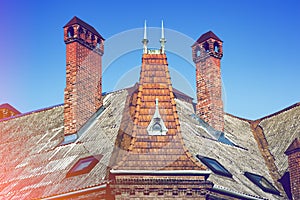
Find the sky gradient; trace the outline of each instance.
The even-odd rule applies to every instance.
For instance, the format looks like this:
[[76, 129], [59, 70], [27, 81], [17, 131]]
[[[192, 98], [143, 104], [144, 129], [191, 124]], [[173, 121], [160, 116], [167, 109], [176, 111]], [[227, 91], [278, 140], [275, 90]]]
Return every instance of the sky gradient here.
[[[171, 34], [182, 35], [188, 40], [196, 40], [202, 34], [211, 30], [224, 41], [223, 47], [224, 53], [221, 64], [225, 107], [225, 111], [234, 115], [250, 119], [256, 119], [272, 113], [300, 101], [300, 70], [299, 53], [300, 41], [299, 37], [300, 27], [300, 2], [296, 0], [279, 1], [273, 0], [260, 0], [196, 1], [95, 1], [91, 0], [87, 1], [42, 1], [8, 1], [0, 0], [0, 23], [1, 27], [0, 38], [0, 104], [9, 103], [21, 112], [26, 112], [63, 103], [63, 99], [65, 84], [65, 45], [63, 41], [63, 27], [73, 16], [77, 16], [91, 25], [106, 39], [104, 59], [107, 59], [118, 46], [111, 44], [121, 35], [133, 30], [141, 35], [134, 37], [140, 48], [123, 54], [113, 60], [103, 73], [103, 85], [104, 91], [112, 91], [126, 85], [124, 79], [138, 80], [139, 66], [141, 62], [142, 48], [142, 29], [145, 18], [149, 27], [159, 27], [163, 18], [166, 29], [166, 49], [174, 87], [181, 89], [180, 76], [189, 86], [187, 93], [195, 92], [195, 69], [185, 56], [176, 55], [171, 49], [172, 45], [177, 42]], [[158, 43], [159, 35], [154, 31], [149, 40]], [[125, 41], [119, 43], [120, 46], [130, 45]], [[185, 51], [191, 55], [191, 48]]]

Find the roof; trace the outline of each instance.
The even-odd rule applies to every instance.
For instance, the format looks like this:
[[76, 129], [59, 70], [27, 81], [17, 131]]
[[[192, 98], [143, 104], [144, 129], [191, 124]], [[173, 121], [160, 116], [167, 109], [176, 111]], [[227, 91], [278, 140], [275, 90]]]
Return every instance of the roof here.
[[211, 31], [209, 31], [205, 33], [198, 38], [197, 43], [201, 43], [211, 38], [212, 38], [214, 39], [222, 42], [222, 40]]
[[20, 112], [12, 106], [10, 104], [6, 103], [0, 105], [0, 109], [7, 109], [15, 113], [15, 114], [19, 114], [22, 112]]
[[[63, 130], [63, 106], [58, 106], [5, 121], [0, 122], [0, 156], [2, 161], [0, 164], [0, 199], [27, 199], [38, 198], [57, 195], [102, 185], [105, 181], [106, 171], [113, 148], [115, 139], [118, 131], [124, 106], [123, 100], [127, 95], [127, 91], [119, 91], [105, 96], [104, 101], [105, 110], [91, 122], [84, 132], [75, 143], [61, 146], [59, 145], [63, 140], [64, 135]], [[89, 173], [70, 177], [66, 176], [68, 172], [79, 159], [98, 154], [104, 155], [93, 169]]]
[[76, 16], [74, 16], [63, 28], [71, 26], [75, 24], [76, 24], [80, 25], [84, 27], [90, 31], [97, 36], [104, 40], [104, 38], [98, 33], [96, 29], [82, 20]]
[[295, 139], [300, 137], [300, 104], [294, 104], [293, 106], [289, 106], [288, 109], [283, 109], [282, 112], [277, 112], [277, 114], [270, 117], [265, 118], [258, 124], [263, 128], [264, 135], [268, 145], [268, 149], [274, 158], [274, 163], [277, 169], [278, 176], [282, 177], [288, 168], [288, 158], [285, 154], [285, 152]]
[[225, 177], [214, 173], [211, 174], [208, 179], [214, 183], [214, 187], [225, 188], [230, 191], [234, 191], [240, 193], [262, 198], [262, 197], [270, 199], [280, 199], [282, 197], [267, 193], [261, 190], [244, 176], [244, 172], [250, 172], [262, 175], [274, 185], [274, 182], [269, 173], [252, 132], [250, 125], [248, 122], [229, 115], [225, 115], [225, 134], [236, 146], [225, 144], [217, 140], [205, 129], [195, 120], [191, 116], [194, 112], [193, 106], [186, 102], [177, 99], [176, 100], [180, 122], [182, 130], [182, 136], [187, 147], [196, 158], [197, 155], [209, 157], [216, 160], [219, 162], [233, 175], [232, 178]]
[[[131, 122], [130, 117], [124, 118], [125, 113], [130, 113], [129, 103], [137, 88], [137, 87], [131, 89], [118, 91], [107, 94], [104, 98], [104, 110], [89, 121], [77, 140], [73, 143], [62, 146], [58, 145], [63, 141], [63, 105], [52, 107], [0, 122], [0, 156], [2, 160], [0, 164], [0, 198], [9, 199], [13, 197], [19, 199], [39, 198], [47, 196], [52, 196], [71, 193], [89, 188], [98, 188], [107, 182], [107, 167], [113, 167], [113, 156], [116, 149], [120, 149], [119, 156], [127, 153], [118, 147], [128, 146], [126, 138], [131, 138], [123, 133], [123, 138], [119, 138], [121, 130], [130, 130], [130, 123], [122, 123], [127, 119]], [[285, 193], [278, 188], [283, 196], [279, 196], [264, 192], [242, 174], [247, 171], [263, 176], [275, 186], [275, 182], [272, 178], [252, 132], [249, 122], [230, 115], [225, 115], [225, 136], [237, 146], [230, 145], [220, 142], [202, 125], [192, 116], [195, 112], [192, 103], [181, 100], [175, 99], [183, 143], [193, 158], [197, 159], [196, 155], [202, 155], [216, 160], [224, 166], [233, 176], [231, 178], [212, 173], [208, 179], [214, 183], [214, 188], [221, 188], [228, 191], [258, 198], [277, 199], [285, 199]], [[287, 156], [283, 155], [288, 146], [300, 135], [300, 105], [286, 111], [263, 120], [260, 124], [263, 128], [266, 139], [269, 144], [268, 148], [274, 156], [279, 173], [284, 173], [287, 169]], [[66, 175], [79, 159], [98, 154], [104, 155], [101, 159], [89, 173], [68, 177]], [[124, 138], [122, 146], [117, 144]]]

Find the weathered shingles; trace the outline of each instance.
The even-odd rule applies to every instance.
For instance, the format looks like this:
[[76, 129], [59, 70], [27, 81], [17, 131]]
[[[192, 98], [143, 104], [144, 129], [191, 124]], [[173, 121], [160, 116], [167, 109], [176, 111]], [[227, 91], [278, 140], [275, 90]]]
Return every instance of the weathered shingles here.
[[[102, 182], [106, 174], [106, 170], [120, 123], [123, 106], [127, 95], [127, 91], [120, 91], [107, 95], [103, 103], [108, 107], [84, 134], [79, 139], [76, 143], [63, 146], [57, 146], [63, 139], [63, 106], [56, 107], [10, 120], [1, 122], [0, 127], [0, 148], [1, 146], [0, 155], [3, 161], [0, 166], [0, 198], [9, 199], [27, 199], [58, 194], [71, 191], [96, 185]], [[66, 174], [73, 165], [81, 158], [102, 153], [103, 157], [90, 173], [72, 177], [66, 178]]]
[[[250, 195], [258, 196], [271, 199], [280, 199], [281, 197], [264, 192], [250, 181], [243, 175], [246, 171], [258, 174], [263, 176], [273, 183], [263, 159], [260, 153], [255, 140], [253, 137], [249, 123], [227, 115], [225, 117], [225, 126], [231, 126], [226, 128], [232, 132], [228, 134], [225, 133], [227, 137], [229, 136], [232, 141], [237, 145], [243, 147], [243, 148], [236, 147], [224, 144], [207, 137], [207, 133], [199, 128], [191, 119], [190, 115], [193, 114], [193, 109], [188, 109], [188, 103], [177, 100], [178, 113], [180, 121], [183, 139], [189, 150], [196, 158], [197, 154], [215, 159], [223, 165], [233, 176], [233, 178], [229, 178], [212, 173], [209, 178], [216, 186], [220, 186], [232, 191], [236, 191]], [[189, 108], [193, 108], [191, 104]]]
[[[1, 177], [0, 185], [1, 189], [0, 197], [4, 198], [8, 198], [12, 197], [20, 199], [26, 199], [26, 195], [30, 194], [30, 185], [36, 185], [43, 179], [44, 175], [39, 172], [42, 170], [43, 165], [47, 163], [47, 153], [41, 154], [37, 151], [38, 141], [42, 144], [46, 144], [49, 139], [57, 140], [57, 138], [52, 138], [56, 130], [62, 126], [62, 106], [58, 106], [44, 111], [41, 111], [6, 121], [0, 122], [0, 135], [1, 151], [0, 155], [3, 165], [1, 165]], [[56, 134], [56, 137], [61, 137]]]
[[277, 167], [280, 175], [283, 176], [288, 167], [287, 157], [284, 153], [288, 147], [296, 137], [300, 137], [300, 105], [286, 111], [262, 120], [260, 124], [263, 129], [266, 139], [268, 143], [268, 147], [271, 153], [275, 159], [275, 164]]

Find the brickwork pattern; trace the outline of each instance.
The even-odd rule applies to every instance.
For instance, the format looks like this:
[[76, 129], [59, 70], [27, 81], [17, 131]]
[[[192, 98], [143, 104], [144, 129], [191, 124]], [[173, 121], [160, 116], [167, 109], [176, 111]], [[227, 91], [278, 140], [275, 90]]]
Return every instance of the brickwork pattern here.
[[66, 48], [66, 83], [64, 105], [64, 113], [65, 135], [76, 133], [89, 118], [101, 107], [102, 103], [101, 95], [102, 93], [102, 66], [103, 42], [103, 38], [98, 38], [89, 31], [80, 26], [80, 24], [76, 24], [69, 27], [65, 27], [64, 29]]
[[288, 162], [290, 177], [291, 191], [293, 199], [296, 200], [300, 199], [300, 138], [296, 138], [288, 148], [285, 153], [288, 157]]
[[212, 187], [212, 183], [206, 180], [205, 180], [204, 176], [198, 176], [188, 175], [184, 176], [176, 175], [171, 176], [167, 175], [162, 175], [158, 176], [152, 175], [119, 175], [115, 177], [115, 183], [112, 187], [115, 199], [131, 199], [176, 199], [180, 200], [187, 199], [206, 199], [206, 197]]
[[196, 76], [197, 98], [197, 103], [196, 107], [197, 115], [203, 119], [208, 123], [215, 129], [220, 131], [224, 131], [224, 116], [222, 96], [222, 86], [221, 77], [220, 60], [223, 54], [222, 49], [222, 42], [211, 38], [200, 43], [195, 43], [192, 48], [193, 52], [193, 59], [196, 65]]
[[299, 151], [294, 153], [290, 155], [289, 155], [288, 159], [289, 167], [291, 188], [293, 199], [300, 199], [300, 149]]

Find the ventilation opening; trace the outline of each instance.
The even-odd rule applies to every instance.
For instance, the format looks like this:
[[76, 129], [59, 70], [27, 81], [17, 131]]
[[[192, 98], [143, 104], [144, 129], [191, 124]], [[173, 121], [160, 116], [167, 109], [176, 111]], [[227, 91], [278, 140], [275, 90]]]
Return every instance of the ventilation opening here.
[[209, 52], [209, 45], [206, 41], [203, 45], [204, 50], [207, 52]]
[[96, 47], [99, 48], [100, 48], [101, 41], [98, 37]]
[[218, 43], [216, 42], [214, 42], [214, 51], [217, 53], [219, 53], [220, 49], [220, 47]]
[[67, 37], [70, 38], [74, 37], [74, 31], [73, 27], [69, 27], [67, 31]]

